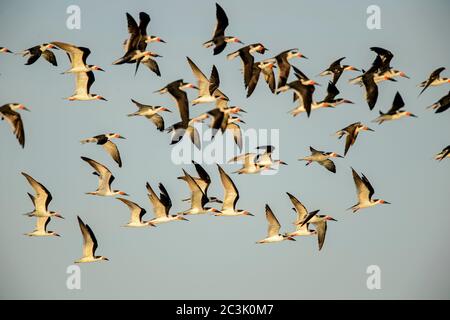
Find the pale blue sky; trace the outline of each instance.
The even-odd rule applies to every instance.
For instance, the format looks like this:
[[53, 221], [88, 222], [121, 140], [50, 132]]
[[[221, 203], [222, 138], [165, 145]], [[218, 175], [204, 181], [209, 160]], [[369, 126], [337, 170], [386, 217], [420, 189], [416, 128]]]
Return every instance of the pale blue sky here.
[[[363, 99], [363, 89], [346, 83], [351, 75], [345, 73], [338, 84], [342, 96], [357, 103], [314, 113], [311, 118], [289, 116], [287, 112], [294, 107], [291, 94], [274, 96], [261, 82], [250, 99], [246, 99], [239, 62], [226, 60], [225, 55], [239, 47], [230, 45], [219, 57], [200, 45], [210, 37], [215, 23], [215, 1], [165, 1], [124, 2], [98, 1], [3, 1], [0, 5], [0, 45], [19, 51], [43, 42], [62, 41], [89, 47], [92, 53], [88, 61], [103, 67], [107, 72], [98, 74], [91, 91], [107, 97], [108, 102], [69, 102], [61, 99], [72, 94], [74, 83], [72, 76], [58, 74], [68, 68], [68, 59], [57, 51], [58, 68], [40, 60], [31, 66], [24, 66], [25, 59], [12, 55], [0, 55], [1, 104], [18, 101], [33, 110], [22, 114], [26, 132], [26, 148], [21, 150], [7, 123], [0, 123], [0, 212], [3, 218], [0, 228], [2, 263], [0, 278], [0, 298], [92, 298], [201, 299], [414, 298], [449, 298], [450, 280], [447, 274], [450, 264], [448, 227], [450, 223], [449, 186], [450, 176], [449, 161], [436, 162], [431, 157], [450, 143], [449, 112], [438, 115], [424, 109], [449, 91], [449, 86], [428, 89], [419, 99], [417, 84], [440, 65], [450, 68], [448, 34], [449, 26], [447, 1], [341, 1], [220, 1], [231, 22], [227, 32], [247, 43], [262, 42], [271, 50], [263, 57], [270, 57], [285, 49], [297, 47], [310, 59], [292, 62], [312, 78], [340, 56], [347, 56], [345, 62], [366, 69], [375, 57], [368, 47], [381, 46], [394, 52], [393, 66], [404, 71], [413, 79], [380, 84], [380, 95], [376, 108], [371, 113]], [[152, 93], [177, 78], [195, 81], [184, 56], [190, 56], [207, 74], [214, 63], [219, 69], [222, 89], [234, 103], [249, 111], [245, 118], [247, 128], [280, 129], [280, 155], [289, 165], [273, 176], [231, 176], [242, 193], [237, 207], [250, 210], [256, 216], [239, 218], [193, 217], [189, 223], [175, 223], [142, 230], [121, 228], [129, 219], [127, 207], [115, 199], [88, 196], [83, 193], [94, 190], [97, 182], [89, 166], [80, 159], [81, 154], [106, 164], [116, 177], [114, 187], [130, 193], [130, 199], [150, 210], [144, 182], [163, 182], [174, 201], [173, 214], [187, 207], [180, 200], [188, 194], [186, 184], [176, 179], [183, 167], [192, 172], [192, 166], [177, 166], [171, 163], [169, 138], [144, 119], [126, 118], [135, 108], [129, 98], [150, 104], [163, 104], [175, 110], [172, 99]], [[295, 242], [259, 246], [254, 243], [266, 235], [264, 204], [268, 202], [282, 224], [282, 231], [291, 230], [294, 217], [286, 192], [294, 193], [309, 209], [318, 209], [340, 221], [330, 224], [323, 251], [317, 252], [317, 238], [302, 238]], [[369, 122], [390, 106], [397, 89], [402, 95], [408, 109], [419, 117], [372, 126], [377, 132], [362, 134], [346, 158], [337, 160], [335, 176], [317, 165], [306, 167], [295, 159], [307, 154], [310, 145], [322, 150], [343, 152], [344, 145], [331, 134], [355, 121]], [[151, 19], [149, 33], [161, 36], [169, 43], [152, 45], [151, 49], [164, 56], [159, 61], [162, 77], [157, 77], [143, 67], [134, 78], [134, 65], [112, 66], [112, 62], [122, 54], [122, 41], [127, 37], [125, 11], [137, 17], [139, 11], [149, 12]], [[67, 220], [52, 221], [49, 229], [62, 233], [62, 238], [29, 238], [22, 235], [34, 228], [34, 220], [22, 216], [33, 207], [26, 194], [31, 190], [20, 171], [25, 171], [47, 186], [54, 198], [50, 209], [61, 211]], [[76, 220], [77, 213], [93, 228], [99, 242], [98, 254], [109, 257], [111, 262], [82, 265], [82, 290], [66, 289], [66, 268], [81, 255], [81, 236]], [[344, 210], [356, 202], [350, 166], [365, 173], [376, 189], [376, 196], [391, 201], [392, 205], [368, 209], [355, 216]], [[124, 165], [120, 170], [99, 146], [80, 144], [78, 140], [105, 132], [117, 132], [128, 138], [118, 142]], [[371, 3], [381, 6], [382, 29], [371, 31], [366, 28], [366, 9]], [[67, 30], [65, 9], [72, 4], [81, 6], [82, 30]], [[374, 263], [382, 269], [381, 291], [366, 289], [366, 268]], [[222, 196], [222, 189], [215, 166], [206, 166], [212, 178], [211, 195]], [[316, 91], [316, 98], [323, 97], [328, 78], [314, 77], [323, 86]], [[210, 106], [202, 105], [191, 108], [193, 116], [209, 110]], [[165, 115], [166, 123], [171, 124], [179, 117], [176, 113]], [[225, 165], [226, 172], [234, 171], [237, 166]]]

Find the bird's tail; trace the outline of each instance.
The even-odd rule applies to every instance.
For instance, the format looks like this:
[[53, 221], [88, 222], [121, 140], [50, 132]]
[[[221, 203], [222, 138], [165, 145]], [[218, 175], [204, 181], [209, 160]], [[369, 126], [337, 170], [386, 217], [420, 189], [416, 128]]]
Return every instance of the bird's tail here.
[[88, 139], [84, 139], [79, 142], [82, 144], [88, 143], [95, 142], [95, 139], [91, 138], [86, 138]]
[[352, 210], [353, 213], [355, 213], [360, 209], [358, 204], [356, 204], [351, 207], [345, 210]]
[[203, 47], [208, 48], [209, 48], [214, 44], [213, 41], [214, 40], [210, 40], [208, 41], [204, 43], [203, 42]]

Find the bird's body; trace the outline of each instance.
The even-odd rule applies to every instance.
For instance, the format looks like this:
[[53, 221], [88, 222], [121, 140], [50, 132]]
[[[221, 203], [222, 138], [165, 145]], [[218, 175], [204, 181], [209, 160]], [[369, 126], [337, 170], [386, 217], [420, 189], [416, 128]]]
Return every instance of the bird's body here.
[[279, 233], [281, 226], [271, 209], [266, 203], [265, 209], [267, 222], [268, 222], [268, 228], [267, 237], [261, 240], [257, 241], [258, 244], [262, 244], [280, 242], [285, 240], [289, 240], [294, 241], [296, 240], [292, 237], [285, 234], [281, 234]]
[[216, 55], [221, 53], [225, 48], [228, 43], [242, 43], [237, 37], [231, 36], [225, 36], [225, 30], [229, 24], [228, 18], [224, 10], [220, 5], [216, 3], [216, 17], [217, 21], [215, 29], [211, 40], [207, 41], [202, 45], [207, 48], [214, 46], [213, 54]]
[[439, 99], [437, 102], [426, 108], [431, 108], [429, 109], [435, 110], [435, 113], [441, 113], [449, 109], [450, 107], [450, 92], [449, 90], [448, 94]]
[[86, 61], [91, 52], [89, 48], [83, 47], [79, 47], [68, 43], [58, 42], [52, 42], [51, 44], [63, 50], [67, 53], [69, 60], [71, 63], [71, 68], [64, 72], [65, 73], [89, 72], [92, 71], [104, 71], [103, 69], [95, 65], [87, 65]]
[[67, 100], [72, 101], [76, 100], [80, 101], [101, 100], [107, 101], [105, 98], [97, 94], [90, 93], [90, 89], [92, 85], [95, 81], [95, 77], [92, 71], [86, 72], [75, 72], [75, 84], [76, 86], [75, 91], [72, 96], [68, 97]]
[[119, 166], [120, 167], [122, 166], [122, 162], [121, 160], [120, 153], [115, 143], [112, 142], [112, 139], [118, 138], [122, 139], [126, 139], [124, 137], [119, 134], [115, 133], [109, 133], [107, 134], [103, 134], [99, 135], [89, 138], [81, 140], [82, 145], [83, 144], [88, 143], [96, 143], [97, 145], [101, 145], [105, 150], [114, 160]]
[[156, 127], [159, 131], [163, 131], [165, 127], [164, 120], [160, 114], [159, 113], [164, 111], [168, 112], [172, 112], [170, 110], [164, 107], [159, 106], [155, 106], [145, 105], [138, 102], [132, 99], [130, 100], [138, 107], [138, 111], [135, 112], [127, 115], [130, 117], [131, 116], [143, 116], [145, 117], [154, 123]]
[[406, 117], [416, 117], [415, 115], [410, 112], [401, 110], [404, 106], [405, 104], [399, 92], [397, 92], [390, 110], [386, 113], [384, 113], [380, 111], [380, 116], [374, 120], [372, 121], [381, 124], [385, 121], [397, 120]]
[[111, 190], [111, 184], [115, 178], [107, 167], [101, 164], [94, 160], [90, 159], [86, 157], [81, 157], [81, 159], [85, 161], [95, 170], [94, 175], [98, 176], [99, 181], [97, 191], [92, 192], [85, 193], [90, 195], [105, 196], [128, 195], [124, 192], [119, 190]]
[[169, 214], [172, 204], [170, 197], [167, 191], [161, 183], [159, 184], [160, 194], [159, 198], [147, 181], [146, 186], [148, 194], [147, 195], [152, 206], [155, 217], [148, 222], [154, 225], [176, 221], [181, 221], [179, 220], [188, 221], [181, 215], [171, 215]]
[[16, 137], [20, 145], [24, 148], [25, 142], [25, 135], [24, 131], [23, 122], [21, 116], [16, 110], [22, 110], [29, 111], [23, 104], [17, 103], [9, 103], [0, 107], [0, 119], [5, 120], [10, 124], [14, 134]]
[[358, 136], [359, 132], [364, 131], [374, 131], [360, 122], [356, 122], [336, 132], [336, 134], [340, 140], [343, 136], [346, 136], [345, 150], [344, 155], [345, 156], [350, 148], [355, 142]]
[[317, 150], [312, 147], [310, 147], [311, 155], [300, 159], [299, 160], [307, 161], [306, 165], [308, 165], [312, 163], [312, 162], [316, 162], [327, 169], [328, 170], [334, 173], [336, 173], [336, 168], [334, 162], [329, 158], [341, 158], [343, 157], [334, 152], [326, 152]]
[[366, 178], [364, 174], [360, 177], [352, 167], [352, 173], [354, 181], [356, 188], [358, 200], [358, 203], [348, 209], [353, 211], [354, 213], [361, 209], [368, 208], [380, 204], [391, 204], [385, 200], [379, 199], [371, 199], [374, 193], [374, 189], [367, 178]]
[[53, 211], [49, 211], [48, 206], [52, 200], [52, 196], [50, 192], [45, 186], [23, 171], [22, 174], [26, 179], [35, 192], [35, 197], [29, 193], [28, 194], [33, 203], [34, 207], [33, 211], [27, 214], [28, 216], [32, 217], [32, 216], [44, 218], [54, 217], [63, 218], [58, 212]]
[[90, 226], [84, 223], [78, 215], [77, 217], [79, 225], [83, 238], [82, 257], [74, 262], [77, 263], [87, 263], [100, 261], [105, 260], [103, 261], [108, 261], [109, 259], [103, 256], [96, 256], [95, 253], [98, 246], [97, 240]]
[[302, 226], [309, 224], [313, 224], [315, 226], [318, 239], [318, 243], [319, 251], [321, 250], [324, 244], [326, 234], [327, 230], [327, 222], [330, 221], [338, 221], [332, 217], [328, 215], [318, 215], [319, 210], [315, 210], [317, 211], [310, 212], [307, 216], [303, 221], [299, 221], [294, 224]]
[[445, 147], [442, 151], [435, 155], [435, 160], [441, 161], [442, 160], [446, 158], [450, 158], [450, 145], [446, 147]]
[[224, 195], [223, 200], [222, 207], [219, 212], [216, 213], [215, 216], [240, 216], [245, 215], [252, 216], [252, 214], [246, 210], [238, 209], [237, 210], [236, 205], [239, 199], [239, 192], [237, 188], [232, 180], [221, 167], [217, 164], [218, 169], [221, 180], [224, 190]]
[[34, 63], [42, 56], [43, 56], [45, 60], [46, 60], [54, 66], [57, 66], [57, 62], [54, 53], [49, 49], [58, 49], [56, 46], [50, 43], [43, 43], [45, 44], [38, 45], [25, 50], [19, 53], [23, 55], [21, 56], [28, 57], [28, 59], [25, 65], [30, 65]]
[[286, 233], [286, 235], [291, 237], [304, 236], [314, 235], [317, 234], [315, 230], [310, 230], [309, 227], [309, 223], [306, 223], [302, 225], [303, 221], [305, 221], [308, 216], [308, 212], [306, 208], [304, 206], [296, 197], [289, 193], [287, 193], [287, 194], [291, 201], [294, 207], [293, 209], [297, 214], [297, 218], [295, 222], [294, 223], [296, 226], [296, 230], [292, 232]]
[[419, 84], [419, 87], [423, 87], [419, 95], [421, 95], [428, 87], [433, 86], [439, 86], [445, 83], [450, 83], [450, 79], [448, 78], [444, 78], [440, 77], [440, 75], [445, 69], [445, 67], [440, 67], [433, 71], [430, 75], [427, 80], [424, 81]]
[[322, 76], [331, 75], [333, 76], [332, 83], [334, 85], [336, 85], [339, 79], [344, 71], [359, 71], [358, 69], [350, 65], [341, 65], [341, 61], [345, 59], [345, 57], [343, 57], [335, 61], [325, 70], [318, 75]]
[[24, 234], [30, 236], [45, 237], [52, 236], [57, 236], [59, 237], [60, 235], [53, 231], [47, 231], [47, 226], [51, 219], [50, 217], [36, 217], [36, 226], [35, 230], [29, 233]]
[[[298, 108], [303, 107], [305, 110], [309, 118], [311, 112], [311, 108], [313, 100], [313, 94], [315, 90], [315, 85], [317, 85], [316, 81], [311, 80], [304, 74], [300, 70], [293, 66], [294, 71], [296, 76], [298, 80], [288, 83], [284, 86], [278, 88], [276, 92], [278, 93], [282, 92], [286, 92], [288, 90], [294, 90], [294, 100], [298, 99], [299, 104]], [[301, 99], [297, 98], [300, 97]]]

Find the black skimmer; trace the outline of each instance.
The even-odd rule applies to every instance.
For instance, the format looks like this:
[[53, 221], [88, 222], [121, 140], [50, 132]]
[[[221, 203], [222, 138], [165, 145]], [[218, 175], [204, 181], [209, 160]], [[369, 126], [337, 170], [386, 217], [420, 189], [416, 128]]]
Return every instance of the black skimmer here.
[[37, 61], [40, 58], [41, 54], [44, 58], [46, 60], [54, 66], [57, 66], [57, 62], [54, 53], [48, 49], [54, 49], [58, 50], [58, 48], [54, 45], [50, 43], [43, 43], [45, 44], [38, 45], [25, 50], [17, 54], [22, 54], [23, 57], [30, 56], [25, 64], [26, 65], [30, 65]]
[[447, 110], [450, 106], [450, 90], [448, 94], [444, 96], [435, 103], [427, 108], [431, 108], [431, 109], [435, 110], [435, 113], [441, 113]]
[[105, 150], [113, 159], [118, 165], [120, 167], [122, 167], [122, 163], [119, 150], [118, 149], [116, 145], [111, 140], [117, 138], [121, 139], [125, 139], [126, 138], [117, 133], [109, 133], [107, 134], [103, 134], [99, 135], [89, 138], [81, 140], [82, 145], [83, 144], [88, 143], [96, 143], [97, 145], [101, 145]]
[[101, 164], [96, 161], [83, 156], [80, 158], [85, 161], [95, 170], [94, 175], [98, 176], [99, 180], [97, 191], [85, 193], [91, 195], [104, 196], [113, 196], [120, 195], [129, 196], [125, 192], [118, 190], [111, 190], [111, 184], [115, 178], [107, 167]]
[[[208, 197], [208, 190], [211, 183], [211, 179], [209, 175], [203, 167], [198, 163], [193, 160], [191, 162], [195, 167], [198, 177], [193, 177], [191, 174], [191, 177], [197, 184], [208, 199], [208, 202], [212, 203], [210, 202], [222, 203], [222, 201], [215, 197]], [[187, 180], [186, 176], [181, 176], [177, 179], [183, 180], [187, 182]], [[189, 201], [192, 199], [190, 198], [186, 199], [182, 200], [184, 201]]]
[[317, 150], [310, 146], [311, 155], [300, 159], [299, 160], [303, 161], [307, 161], [306, 165], [308, 165], [312, 163], [312, 162], [316, 162], [327, 169], [328, 170], [333, 173], [336, 173], [336, 168], [334, 162], [329, 158], [344, 158], [338, 154], [334, 152], [326, 152]]
[[26, 215], [30, 217], [34, 216], [37, 217], [53, 217], [64, 218], [57, 212], [48, 210], [48, 206], [52, 200], [52, 196], [46, 187], [26, 173], [22, 172], [21, 174], [26, 178], [28, 182], [35, 191], [35, 196], [29, 193], [28, 194], [32, 201], [34, 206], [34, 210]]
[[209, 80], [204, 74], [191, 59], [187, 57], [188, 62], [191, 68], [193, 73], [197, 80], [199, 93], [197, 98], [192, 101], [193, 106], [194, 105], [202, 103], [215, 102], [217, 99], [228, 100], [228, 97], [219, 90], [220, 80], [217, 68], [213, 65], [210, 78]]
[[47, 231], [47, 227], [49, 222], [51, 221], [51, 217], [37, 217], [36, 220], [36, 229], [29, 233], [24, 234], [30, 236], [41, 236], [39, 237], [48, 236], [55, 236], [60, 237], [60, 235], [54, 231]]
[[153, 35], [149, 36], [147, 34], [147, 28], [150, 21], [150, 18], [148, 14], [144, 12], [140, 12], [139, 15], [140, 20], [139, 27], [133, 17], [128, 13], [126, 13], [128, 27], [128, 31], [130, 35], [129, 38], [124, 41], [124, 49], [127, 53], [130, 49], [138, 47], [141, 50], [145, 50], [146, 44], [156, 42], [167, 43], [158, 36]]
[[155, 193], [147, 181], [146, 186], [148, 193], [148, 197], [152, 205], [155, 218], [149, 221], [151, 224], [155, 225], [168, 222], [175, 221], [179, 221], [181, 220], [185, 221], [189, 221], [181, 215], [170, 215], [169, 213], [172, 203], [168, 193], [164, 186], [160, 183], [158, 186], [160, 191], [160, 197]]
[[440, 75], [445, 69], [445, 67], [440, 67], [433, 71], [430, 75], [427, 80], [424, 81], [419, 84], [419, 87], [423, 87], [422, 91], [420, 92], [419, 96], [430, 86], [437, 86], [441, 85], [445, 83], [450, 83], [450, 79], [448, 78], [441, 78]]
[[217, 216], [243, 216], [241, 215], [254, 216], [249, 211], [235, 208], [239, 199], [239, 192], [237, 188], [232, 180], [226, 172], [222, 169], [220, 165], [217, 164], [221, 180], [224, 190], [224, 194], [222, 207], [219, 212], [214, 215]]
[[214, 208], [205, 206], [209, 201], [208, 196], [204, 193], [202, 188], [198, 184], [194, 178], [192, 177], [183, 169], [184, 176], [179, 178], [187, 183], [191, 192], [190, 202], [191, 206], [188, 210], [183, 211], [181, 214], [184, 215], [195, 215], [209, 213], [217, 213], [220, 211]]
[[315, 81], [311, 80], [296, 67], [292, 66], [295, 72], [295, 76], [299, 79], [298, 80], [288, 83], [284, 86], [277, 89], [276, 93], [284, 92], [290, 89], [294, 90], [294, 102], [298, 97], [302, 98], [299, 101], [299, 109], [302, 105], [305, 110], [306, 110], [308, 117], [310, 116], [313, 99], [313, 94], [315, 90], [315, 85], [319, 85]]
[[235, 117], [230, 117], [226, 126], [225, 131], [231, 132], [232, 136], [233, 134], [233, 139], [236, 145], [238, 146], [239, 150], [242, 150], [243, 144], [242, 132], [240, 126], [236, 122], [245, 123], [241, 118]]
[[291, 65], [289, 61], [290, 59], [295, 58], [300, 58], [309, 59], [301, 53], [300, 52], [297, 48], [293, 49], [285, 50], [274, 57], [277, 63], [278, 67], [278, 81], [277, 88], [279, 88], [285, 86], [287, 82], [290, 73]]
[[204, 43], [203, 45], [206, 49], [214, 45], [213, 55], [216, 55], [221, 53], [225, 48], [228, 43], [238, 43], [243, 44], [237, 37], [231, 36], [225, 36], [225, 30], [229, 24], [228, 18], [224, 10], [220, 5], [216, 3], [216, 17], [217, 21], [215, 29], [213, 35], [212, 39]]
[[216, 108], [209, 111], [201, 116], [206, 118], [212, 117], [212, 120], [210, 126], [213, 130], [212, 135], [213, 138], [219, 129], [223, 134], [230, 123], [240, 122], [245, 123], [241, 120], [230, 120], [231, 115], [233, 114], [237, 115], [242, 112], [246, 114], [246, 111], [239, 107], [235, 106], [230, 107], [227, 100], [217, 99], [216, 102]]
[[341, 65], [342, 60], [346, 59], [344, 58], [346, 57], [342, 57], [332, 63], [331, 64], [328, 68], [319, 74], [320, 76], [333, 75], [332, 84], [336, 85], [340, 77], [344, 71], [360, 71], [360, 70], [350, 65]]
[[97, 240], [90, 226], [84, 223], [78, 215], [77, 217], [78, 221], [83, 238], [83, 244], [82, 257], [74, 262], [77, 263], [84, 263], [100, 261], [104, 260], [109, 262], [109, 259], [103, 256], [95, 256], [95, 252], [98, 246]]
[[363, 173], [361, 178], [352, 167], [352, 173], [354, 181], [356, 188], [358, 203], [347, 209], [353, 211], [353, 213], [357, 212], [360, 209], [368, 208], [374, 206], [378, 204], [391, 204], [385, 200], [379, 199], [371, 199], [375, 191], [371, 184]]
[[247, 98], [251, 96], [251, 95], [255, 89], [260, 77], [261, 72], [262, 73], [266, 82], [268, 85], [272, 93], [275, 93], [276, 87], [275, 78], [273, 69], [276, 68], [275, 64], [277, 60], [273, 59], [267, 59], [259, 62], [255, 62], [253, 65], [252, 74], [248, 86], [247, 94]]
[[94, 72], [90, 71], [88, 72], [75, 72], [75, 84], [76, 86], [74, 94], [66, 99], [70, 101], [78, 100], [79, 101], [100, 100], [107, 101], [105, 98], [97, 94], [90, 93], [90, 89], [95, 80]]
[[140, 63], [144, 64], [152, 71], [159, 76], [161, 75], [158, 64], [152, 57], [161, 57], [158, 54], [145, 50], [148, 42], [165, 42], [160, 37], [152, 36], [148, 36], [146, 30], [150, 20], [150, 16], [144, 12], [139, 12], [140, 24], [138, 25], [132, 16], [128, 13], [126, 13], [127, 21], [128, 25], [129, 39], [126, 40], [124, 44], [125, 54], [113, 63], [113, 65], [119, 65], [125, 63], [136, 63], [135, 75], [137, 73]]
[[190, 136], [191, 140], [197, 148], [200, 148], [200, 139], [197, 131], [192, 125], [200, 119], [194, 118], [190, 120], [189, 113], [189, 107], [187, 94], [184, 90], [188, 88], [198, 89], [196, 86], [190, 83], [186, 83], [182, 79], [171, 82], [163, 88], [156, 91], [161, 94], [168, 93], [171, 95], [176, 102], [180, 115], [181, 121], [173, 125], [166, 130], [172, 133], [171, 144], [179, 142], [186, 132]]
[[227, 59], [229, 60], [233, 59], [238, 56], [241, 58], [243, 64], [244, 76], [244, 81], [245, 87], [246, 89], [249, 85], [252, 74], [254, 62], [254, 58], [251, 53], [257, 52], [263, 55], [268, 49], [264, 47], [264, 45], [260, 43], [257, 43], [249, 45], [245, 46], [234, 52], [227, 55]]
[[327, 228], [327, 222], [330, 221], [338, 221], [332, 217], [328, 215], [318, 215], [319, 210], [315, 210], [317, 211], [310, 212], [306, 218], [303, 222], [296, 222], [296, 224], [303, 226], [309, 223], [314, 224], [317, 233], [318, 239], [319, 252], [322, 249], [325, 239]]
[[155, 106], [145, 105], [138, 102], [132, 99], [130, 100], [138, 107], [138, 111], [135, 112], [127, 115], [130, 117], [131, 116], [143, 116], [150, 120], [151, 121], [156, 125], [157, 130], [162, 131], [164, 130], [164, 120], [161, 115], [157, 114], [160, 112], [164, 111], [169, 112], [173, 112], [168, 109], [164, 107], [160, 106]]
[[255, 153], [246, 153], [241, 155], [234, 157], [228, 161], [228, 163], [239, 162], [243, 162], [243, 166], [238, 170], [232, 173], [245, 174], [254, 174], [259, 173], [265, 170], [272, 170], [271, 165], [264, 166], [264, 165], [259, 164], [256, 160], [259, 154]]
[[367, 72], [363, 74], [362, 79], [363, 84], [365, 88], [365, 99], [371, 111], [375, 106], [378, 98], [378, 87], [374, 79], [375, 73], [373, 72]]
[[79, 47], [71, 44], [60, 42], [51, 42], [51, 44], [63, 50], [67, 53], [69, 60], [71, 63], [71, 68], [63, 73], [89, 72], [90, 71], [105, 71], [97, 65], [90, 65], [86, 64], [87, 57], [89, 56], [91, 52], [89, 48], [83, 47]]
[[378, 122], [378, 124], [382, 124], [385, 121], [396, 120], [405, 117], [417, 117], [417, 116], [408, 111], [404, 111], [400, 110], [404, 107], [405, 104], [399, 92], [397, 92], [394, 99], [393, 103], [390, 109], [387, 113], [383, 113], [382, 111], [379, 111], [380, 115], [379, 117], [372, 121], [373, 122]]
[[360, 122], [356, 122], [356, 123], [351, 124], [335, 133], [337, 134], [339, 140], [340, 139], [345, 135], [347, 135], [346, 139], [344, 156], [346, 155], [349, 149], [355, 142], [360, 131], [375, 131], [364, 125]]
[[285, 234], [281, 234], [279, 233], [281, 226], [279, 222], [272, 211], [270, 207], [266, 203], [265, 207], [266, 217], [268, 224], [268, 232], [267, 237], [261, 240], [257, 241], [257, 244], [280, 242], [286, 240], [296, 241], [295, 240], [292, 236], [289, 236]]
[[[314, 110], [324, 108], [333, 108], [341, 104], [347, 103], [350, 104], [355, 104], [351, 101], [346, 99], [340, 98], [335, 98], [340, 92], [335, 85], [330, 81], [327, 88], [327, 94], [325, 98], [321, 101], [313, 101], [311, 104], [311, 111]], [[295, 117], [299, 114], [306, 112], [305, 108], [304, 108], [303, 104], [291, 110], [289, 113]]]
[[119, 200], [125, 204], [129, 208], [130, 212], [130, 221], [124, 226], [127, 227], [144, 227], [151, 226], [155, 227], [155, 225], [149, 221], [143, 221], [143, 217], [146, 213], [146, 210], [140, 207], [140, 206], [133, 202], [127, 199], [123, 198], [117, 198], [117, 200]]
[[293, 223], [296, 225], [296, 229], [294, 232], [286, 233], [286, 235], [292, 237], [301, 236], [305, 236], [314, 235], [318, 233], [314, 230], [309, 230], [309, 223], [302, 225], [300, 224], [307, 218], [308, 214], [308, 212], [304, 205], [294, 196], [287, 192], [286, 193], [290, 199], [294, 207], [293, 209], [297, 214], [297, 218], [295, 222]]
[[9, 48], [3, 47], [0, 46], [0, 53], [14, 53], [8, 49]]
[[273, 160], [272, 155], [275, 149], [275, 147], [271, 145], [268, 145], [264, 146], [257, 146], [256, 149], [259, 150], [263, 150], [264, 152], [257, 155], [256, 159], [256, 162], [259, 166], [270, 167], [274, 165], [287, 165], [287, 163], [281, 160]]
[[20, 114], [16, 111], [19, 110], [31, 111], [22, 104], [18, 103], [9, 103], [0, 107], [0, 116], [1, 120], [5, 120], [10, 123], [14, 134], [19, 142], [23, 149], [25, 142], [25, 137], [23, 123]]
[[442, 151], [437, 154], [436, 153], [435, 160], [436, 160], [440, 161], [446, 158], [450, 158], [450, 145], [446, 147], [442, 150]]

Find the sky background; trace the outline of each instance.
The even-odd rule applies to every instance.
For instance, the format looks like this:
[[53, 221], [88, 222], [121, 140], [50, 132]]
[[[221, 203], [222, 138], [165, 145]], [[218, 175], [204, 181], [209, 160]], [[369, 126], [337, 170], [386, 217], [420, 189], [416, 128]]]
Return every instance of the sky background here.
[[[74, 87], [73, 76], [59, 74], [70, 66], [62, 51], [56, 51], [58, 68], [41, 59], [31, 66], [24, 66], [26, 59], [13, 55], [0, 55], [0, 104], [19, 102], [30, 108], [30, 113], [22, 112], [26, 137], [25, 150], [21, 149], [6, 122], [0, 123], [0, 206], [1, 298], [55, 299], [121, 298], [146, 299], [309, 299], [313, 298], [410, 299], [450, 298], [449, 201], [450, 161], [435, 162], [432, 156], [449, 144], [449, 112], [437, 115], [424, 108], [448, 93], [448, 85], [429, 89], [419, 98], [417, 85], [439, 66], [449, 67], [448, 16], [450, 3], [444, 1], [354, 1], [220, 1], [230, 21], [227, 33], [238, 37], [247, 44], [261, 41], [270, 51], [256, 59], [268, 58], [286, 49], [297, 47], [310, 59], [291, 62], [323, 86], [316, 90], [315, 99], [323, 99], [329, 77], [314, 77], [336, 59], [345, 56], [344, 62], [367, 70], [376, 55], [368, 49], [376, 45], [394, 52], [392, 66], [406, 72], [411, 78], [381, 84], [378, 103], [372, 112], [363, 99], [363, 89], [346, 81], [356, 73], [345, 73], [337, 84], [342, 96], [356, 103], [314, 112], [309, 120], [303, 115], [294, 118], [286, 113], [294, 107], [291, 94], [272, 95], [262, 80], [250, 98], [246, 100], [239, 60], [226, 61], [226, 54], [238, 49], [239, 45], [229, 45], [221, 55], [215, 56], [201, 44], [209, 39], [215, 25], [215, 1], [165, 1], [101, 1], [2, 1], [0, 5], [0, 44], [16, 52], [44, 42], [61, 41], [89, 47], [92, 52], [87, 62], [102, 66], [107, 72], [97, 74], [91, 91], [106, 97], [109, 101], [71, 102], [61, 99], [71, 95]], [[189, 222], [172, 223], [149, 229], [122, 228], [129, 218], [128, 207], [113, 198], [88, 196], [83, 193], [95, 190], [97, 182], [89, 165], [79, 158], [84, 155], [107, 165], [116, 177], [113, 187], [125, 191], [152, 216], [145, 188], [146, 180], [155, 188], [160, 181], [165, 185], [173, 201], [172, 214], [187, 209], [189, 205], [180, 201], [188, 194], [187, 184], [177, 179], [183, 167], [194, 174], [192, 165], [172, 164], [168, 135], [157, 131], [152, 123], [142, 118], [129, 118], [125, 115], [135, 111], [131, 98], [143, 103], [165, 105], [176, 112], [163, 115], [168, 125], [178, 120], [178, 113], [171, 97], [152, 93], [177, 78], [195, 82], [185, 56], [190, 56], [206, 74], [215, 63], [221, 76], [221, 88], [230, 98], [232, 104], [242, 106], [246, 111], [243, 128], [280, 129], [279, 157], [289, 164], [273, 176], [250, 175], [232, 176], [241, 193], [238, 207], [254, 213], [255, 217], [220, 218], [208, 216], [191, 217]], [[285, 191], [294, 194], [310, 210], [319, 209], [339, 220], [329, 224], [325, 245], [320, 253], [317, 249], [317, 238], [311, 237], [269, 245], [256, 245], [255, 241], [266, 237], [265, 203], [269, 204], [282, 225], [282, 232], [292, 230], [295, 217]], [[336, 160], [337, 173], [333, 174], [316, 164], [307, 167], [296, 159], [308, 155], [310, 145], [320, 150], [343, 153], [344, 143], [331, 134], [355, 121], [368, 123], [390, 107], [397, 90], [403, 96], [407, 109], [419, 117], [370, 126], [377, 132], [362, 133], [345, 158]], [[150, 14], [149, 34], [161, 36], [168, 44], [155, 44], [147, 47], [163, 56], [158, 62], [163, 76], [159, 78], [144, 67], [134, 77], [134, 65], [111, 66], [112, 62], [122, 55], [122, 42], [127, 36], [125, 11], [136, 17], [141, 10]], [[20, 171], [25, 171], [44, 184], [54, 194], [50, 209], [60, 211], [66, 220], [52, 220], [48, 228], [61, 234], [62, 238], [30, 238], [22, 234], [34, 230], [34, 220], [21, 215], [33, 209], [26, 193], [32, 191]], [[81, 255], [81, 235], [76, 219], [77, 214], [91, 226], [99, 242], [97, 254], [109, 257], [111, 262], [81, 265], [81, 290], [68, 290], [66, 269]], [[375, 196], [393, 203], [363, 210], [356, 216], [344, 210], [357, 202], [350, 166], [366, 174], [376, 190]], [[100, 146], [79, 144], [81, 139], [108, 132], [118, 132], [128, 139], [118, 141], [124, 167], [119, 168]], [[81, 30], [66, 29], [66, 8], [73, 3], [81, 7]], [[381, 30], [368, 30], [366, 9], [371, 3], [381, 7]], [[381, 267], [381, 290], [368, 290], [366, 269], [370, 264]], [[204, 166], [213, 179], [210, 195], [222, 197], [222, 188], [215, 165]], [[201, 105], [190, 108], [194, 116], [211, 109], [212, 105]], [[229, 173], [239, 166], [226, 164], [224, 168]]]

